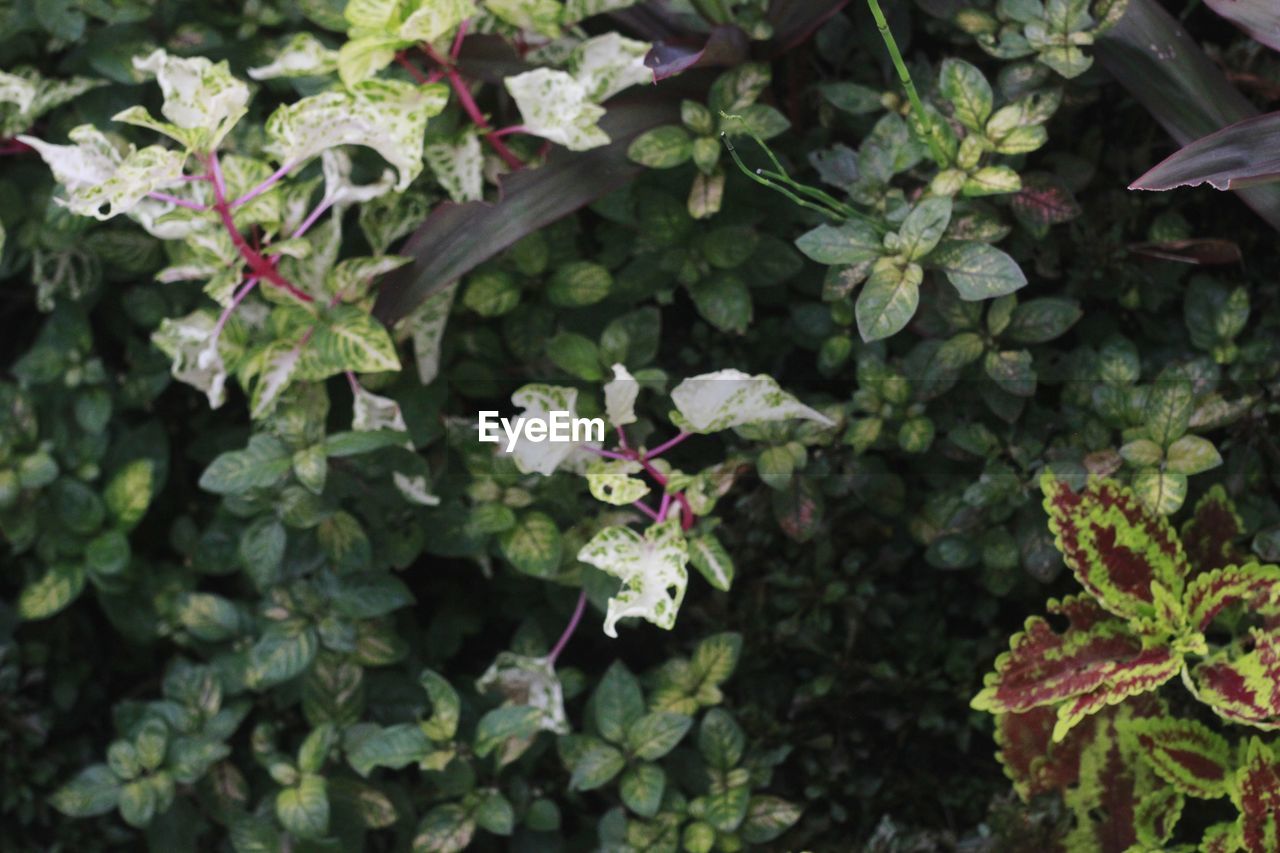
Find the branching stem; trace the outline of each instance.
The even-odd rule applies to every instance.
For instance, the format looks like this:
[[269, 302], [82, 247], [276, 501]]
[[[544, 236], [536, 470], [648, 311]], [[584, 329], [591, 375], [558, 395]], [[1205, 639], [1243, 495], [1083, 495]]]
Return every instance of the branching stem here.
[[561, 636], [547, 656], [547, 662], [549, 666], [554, 667], [556, 661], [575, 632], [584, 613], [587, 598], [585, 588], [580, 593], [573, 615]]
[[947, 158], [941, 146], [931, 117], [926, 111], [885, 17], [877, 0], [866, 0], [869, 8], [910, 102], [913, 115], [918, 125], [917, 130], [926, 140], [934, 160], [940, 166], [946, 166]]

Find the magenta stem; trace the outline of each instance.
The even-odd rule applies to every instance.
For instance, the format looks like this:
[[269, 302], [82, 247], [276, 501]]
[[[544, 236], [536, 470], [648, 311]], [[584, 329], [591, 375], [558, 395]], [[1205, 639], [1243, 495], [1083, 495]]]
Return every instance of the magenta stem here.
[[202, 212], [208, 210], [208, 207], [192, 200], [183, 199], [164, 192], [153, 191], [147, 193], [148, 197], [157, 200], [174, 204], [186, 208]]
[[656, 458], [658, 456], [681, 443], [690, 437], [693, 433], [681, 432], [679, 434], [650, 451], [645, 454], [646, 459]]
[[632, 506], [640, 510], [653, 520], [657, 522], [662, 520], [658, 512], [655, 511], [642, 501], [638, 500], [633, 502]]
[[489, 135], [493, 138], [498, 138], [509, 135], [526, 132], [526, 127], [522, 125], [514, 125], [492, 131]]
[[234, 294], [230, 303], [225, 307], [216, 324], [213, 333], [213, 337], [215, 341], [219, 339], [225, 325], [236, 308], [256, 285], [260, 279], [256, 276], [252, 276], [247, 279], [242, 287]]
[[456, 61], [458, 58], [468, 31], [470, 18], [462, 22], [456, 35], [450, 51], [450, 59]]
[[583, 445], [583, 449], [603, 457], [618, 460], [628, 460], [633, 457], [625, 454], [594, 447], [587, 445]]
[[347, 370], [345, 374], [352, 392], [354, 394], [358, 394], [361, 387], [353, 372]]
[[624, 428], [621, 426], [617, 426], [616, 429], [619, 445], [624, 451], [629, 450], [629, 446]]
[[669, 510], [672, 501], [672, 497], [670, 493], [664, 492], [658, 513], [658, 521], [660, 522], [665, 520]]
[[573, 615], [561, 636], [547, 657], [548, 665], [552, 667], [574, 633], [584, 613], [587, 598], [585, 588], [580, 593]]
[[324, 212], [327, 211], [332, 204], [333, 199], [327, 196], [320, 201], [320, 202], [314, 210], [308, 215], [291, 236], [291, 239], [303, 236], [315, 223]]
[[230, 202], [229, 206], [232, 210], [252, 200], [268, 190], [297, 165], [292, 162], [286, 162], [273, 174], [243, 196]]

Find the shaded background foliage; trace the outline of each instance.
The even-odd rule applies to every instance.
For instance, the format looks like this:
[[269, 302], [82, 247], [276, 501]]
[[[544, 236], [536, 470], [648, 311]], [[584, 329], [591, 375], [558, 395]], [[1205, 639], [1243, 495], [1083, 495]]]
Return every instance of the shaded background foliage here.
[[[1123, 187], [1173, 148], [1167, 137], [1100, 67], [1068, 85], [1062, 107], [1047, 124], [1049, 143], [1018, 168], [1028, 185], [1036, 173], [1063, 190], [1062, 221], [1044, 228], [1024, 216], [1004, 244], [1031, 280], [1021, 296], [1077, 299], [1084, 315], [1066, 334], [1035, 352], [1041, 382], [1010, 418], [993, 417], [988, 378], [973, 370], [925, 409], [936, 437], [921, 448], [896, 436], [856, 453], [847, 444], [816, 445], [783, 490], [762, 485], [745, 459], [740, 484], [720, 505], [717, 536], [732, 549], [738, 577], [731, 592], [691, 591], [673, 634], [635, 628], [612, 642], [585, 628], [567, 650], [570, 719], [582, 719], [586, 694], [616, 658], [642, 673], [721, 631], [738, 632], [744, 645], [724, 700], [759, 751], [777, 759], [768, 789], [805, 809], [777, 849], [1035, 849], [1062, 825], [1052, 806], [1018, 806], [993, 755], [989, 721], [967, 707], [997, 651], [1044, 599], [1074, 589], [1047, 546], [1032, 471], [1047, 458], [1114, 473], [1122, 428], [1089, 410], [1095, 374], [1053, 380], [1053, 370], [1120, 335], [1130, 340], [1143, 381], [1197, 353], [1186, 289], [1193, 277], [1249, 290], [1249, 323], [1221, 380], [1227, 397], [1249, 396], [1249, 409], [1212, 434], [1224, 465], [1193, 480], [1188, 505], [1213, 482], [1223, 482], [1240, 505], [1256, 554], [1275, 560], [1278, 511], [1271, 494], [1279, 451], [1272, 436], [1276, 277], [1272, 233], [1235, 199], [1206, 192], [1137, 196]], [[509, 367], [521, 359], [550, 379], [576, 376], [582, 365], [513, 347], [510, 326], [596, 335], [622, 306], [660, 304], [661, 328], [652, 362], [677, 377], [730, 364], [776, 376], [786, 388], [846, 404], [854, 391], [883, 387], [873, 364], [886, 364], [918, 382], [913, 346], [948, 335], [946, 283], [929, 280], [913, 325], [887, 342], [863, 344], [847, 315], [823, 298], [824, 271], [791, 248], [793, 238], [819, 221], [730, 170], [722, 212], [701, 223], [683, 214], [691, 170], [645, 173], [627, 191], [552, 225], [480, 270], [523, 278], [535, 293], [556, 264], [580, 258], [608, 266], [625, 295], [616, 302], [555, 316], [546, 303], [494, 320], [463, 292], [445, 344], [441, 382], [427, 390], [403, 376], [392, 386], [419, 435], [433, 434], [437, 414], [468, 415], [482, 402], [502, 400], [527, 377]], [[111, 444], [142, 446], [163, 465], [156, 500], [129, 540], [137, 557], [178, 575], [191, 567], [196, 529], [211, 522], [214, 504], [195, 484], [221, 451], [243, 447], [250, 431], [244, 413], [210, 412], [198, 396], [168, 381], [168, 365], [146, 339], [161, 318], [190, 311], [199, 290], [149, 280], [164, 262], [157, 244], [126, 224], [81, 221], [48, 202], [54, 185], [29, 152], [13, 151], [0, 160], [0, 219], [8, 236], [0, 272], [0, 360], [18, 377], [51, 308], [85, 317], [93, 340], [81, 359], [100, 358], [113, 397]], [[11, 604], [26, 579], [16, 561], [0, 581], [0, 846], [22, 849], [136, 848], [138, 835], [114, 816], [71, 822], [50, 808], [46, 798], [80, 768], [95, 763], [115, 734], [108, 707], [159, 696], [176, 626], [129, 625], [129, 602], [85, 598], [49, 621], [20, 623]], [[269, 55], [277, 36], [312, 27], [292, 4], [18, 3], [4, 6], [0, 66], [34, 65], [49, 76], [87, 75], [112, 81], [39, 119], [35, 134], [49, 139], [156, 95], [137, 86], [127, 62], [153, 41], [245, 68]], [[366, 692], [381, 724], [414, 717], [405, 675], [429, 666], [459, 684], [477, 677], [516, 636], [530, 648], [549, 645], [573, 606], [571, 593], [502, 567], [486, 574], [443, 534], [458, 522], [444, 510], [389, 517], [380, 546], [415, 555], [402, 577], [419, 603], [394, 621], [408, 656], [396, 675], [371, 676]], [[807, 154], [865, 139], [875, 116], [841, 113], [819, 88], [838, 79], [890, 92], [894, 76], [866, 11], [853, 3], [802, 44], [770, 57], [774, 82], [767, 97], [794, 125], [773, 143], [796, 173], [816, 182]], [[732, 228], [748, 230], [781, 272], [752, 283], [750, 329], [728, 335], [716, 326], [736, 324], [670, 283], [687, 260], [699, 265]], [[564, 793], [566, 773], [550, 745], [542, 744], [514, 770], [560, 803], [563, 842], [522, 836], [526, 849], [585, 849], [616, 800], [609, 792]], [[1280, 97], [1280, 65], [1206, 10], [1192, 9], [1184, 25], [1261, 108]], [[952, 4], [929, 2], [889, 10], [905, 52], [921, 73], [947, 55], [969, 59], [994, 78], [1000, 67], [946, 20]], [[196, 849], [214, 849], [223, 833], [185, 800], [149, 833], [157, 849], [179, 849], [170, 833], [197, 825]], [[309, 727], [290, 698], [259, 697], [255, 720], [272, 719], [293, 747]], [[419, 818], [435, 794], [407, 775], [392, 797]], [[1000, 434], [986, 450], [958, 428], [975, 421]], [[549, 498], [566, 527], [579, 512], [574, 494]], [[464, 450], [446, 459], [441, 482], [465, 480]], [[232, 761], [255, 773], [247, 736], [234, 739]], [[672, 452], [692, 467], [717, 438]], [[1017, 551], [1013, 560], [984, 550], [1008, 547], [992, 530], [1008, 531]], [[1199, 268], [1161, 258], [1169, 255], [1231, 262]], [[335, 387], [329, 428], [341, 430], [342, 394]], [[67, 401], [48, 394], [48, 416], [68, 418]], [[131, 593], [160, 601], [169, 591], [163, 582]], [[480, 835], [478, 849], [505, 849], [506, 839]], [[314, 16], [343, 4], [308, 3], [298, 7]], [[235, 579], [214, 577], [210, 589], [231, 594]], [[392, 849], [390, 836], [370, 836], [370, 849]], [[525, 256], [545, 252], [554, 262], [529, 266]]]

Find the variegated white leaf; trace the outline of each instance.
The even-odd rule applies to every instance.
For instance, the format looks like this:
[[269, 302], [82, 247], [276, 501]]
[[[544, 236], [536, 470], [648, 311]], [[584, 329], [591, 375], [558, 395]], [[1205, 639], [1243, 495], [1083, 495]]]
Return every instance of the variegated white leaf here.
[[608, 419], [613, 426], [619, 427], [636, 422], [637, 418], [633, 409], [639, 392], [639, 384], [621, 363], [612, 365], [614, 379], [604, 385], [605, 406]]
[[623, 587], [609, 601], [604, 627], [604, 634], [617, 638], [616, 623], [620, 618], [639, 617], [667, 630], [673, 627], [687, 587], [688, 546], [677, 519], [673, 518], [649, 527], [643, 537], [629, 528], [618, 526], [607, 527], [595, 535], [578, 553], [578, 559], [620, 579]]
[[469, 130], [460, 135], [457, 141], [428, 144], [425, 149], [425, 159], [437, 180], [455, 202], [461, 203], [480, 200], [483, 196], [483, 174], [484, 160], [479, 139], [475, 131]]
[[255, 80], [317, 76], [327, 75], [336, 70], [338, 61], [338, 52], [327, 47], [312, 34], [303, 32], [294, 35], [276, 51], [274, 60], [269, 64], [248, 69], [248, 75]]
[[505, 86], [515, 100], [523, 118], [522, 125], [528, 133], [556, 142], [572, 150], [585, 150], [608, 144], [611, 139], [596, 124], [606, 111], [589, 100], [585, 87], [567, 72], [546, 68], [539, 68], [505, 79]]
[[564, 25], [571, 25], [589, 17], [607, 12], [619, 10], [636, 4], [639, 0], [566, 0], [561, 18]]
[[301, 347], [275, 341], [259, 354], [251, 368], [256, 377], [250, 400], [250, 410], [251, 418], [256, 420], [267, 416], [275, 409], [280, 397], [290, 384], [300, 361]]
[[589, 100], [600, 103], [632, 85], [653, 82], [653, 71], [644, 65], [644, 58], [651, 47], [648, 43], [632, 40], [613, 32], [584, 41], [576, 47], [569, 60], [569, 66], [576, 79], [583, 87]]
[[430, 296], [411, 314], [401, 321], [400, 328], [409, 330], [412, 336], [415, 359], [419, 378], [423, 385], [429, 385], [438, 375], [442, 340], [458, 287], [456, 280]]
[[0, 71], [0, 137], [10, 137], [28, 129], [45, 113], [73, 99], [86, 91], [107, 84], [103, 81], [81, 77], [59, 78], [45, 78], [31, 68], [20, 68], [11, 73]]
[[[576, 418], [576, 400], [578, 393], [577, 389], [541, 384], [530, 384], [518, 389], [512, 396], [513, 404], [522, 408], [521, 417], [549, 420], [551, 411], [569, 412], [570, 418]], [[517, 438], [511, 451], [517, 468], [523, 473], [539, 473], [549, 477], [579, 445], [570, 441], [530, 441], [522, 431]], [[505, 441], [502, 445], [502, 452], [506, 452]]]
[[352, 428], [357, 431], [373, 431], [385, 429], [401, 432], [407, 432], [407, 426], [398, 403], [393, 399], [373, 394], [357, 384], [354, 389], [354, 399]]
[[172, 359], [171, 373], [175, 378], [202, 391], [208, 396], [210, 407], [216, 409], [225, 401], [226, 370], [218, 347], [219, 339], [217, 321], [210, 312], [197, 311], [182, 318], [166, 318], [152, 337], [153, 344]]
[[344, 17], [354, 30], [388, 30], [398, 18], [401, 0], [348, 0], [344, 10]]
[[215, 63], [203, 57], [186, 58], [171, 56], [161, 48], [144, 58], [134, 57], [133, 64], [136, 69], [154, 76], [161, 87], [164, 98], [161, 113], [169, 122], [156, 121], [141, 107], [132, 108], [114, 116], [115, 120], [145, 126], [166, 134], [183, 144], [191, 152], [207, 152], [213, 150], [246, 112], [249, 95], [248, 85], [231, 75], [227, 61]]
[[434, 42], [444, 36], [453, 33], [463, 21], [477, 14], [477, 8], [472, 0], [418, 0], [418, 8], [407, 17], [399, 29], [400, 38], [413, 42], [421, 41]]
[[553, 38], [559, 33], [562, 7], [556, 0], [484, 0], [484, 7], [496, 17], [506, 23], [523, 30], [530, 30]]
[[752, 376], [735, 369], [727, 369], [686, 379], [672, 391], [671, 396], [679, 413], [673, 413], [673, 420], [686, 432], [709, 433], [740, 425], [798, 418], [810, 419], [827, 426], [835, 426], [828, 417], [803, 404], [781, 389], [773, 378], [764, 374]]
[[34, 102], [37, 95], [37, 85], [34, 79], [0, 71], [0, 103], [4, 103], [16, 105], [18, 111], [24, 113], [29, 111]]
[[562, 685], [547, 657], [534, 658], [505, 651], [499, 654], [491, 665], [475, 684], [478, 692], [502, 697], [504, 705], [528, 706], [541, 711], [538, 729], [566, 735], [571, 731], [565, 711]]
[[266, 129], [270, 142], [268, 148], [281, 162], [300, 163], [327, 149], [342, 145], [355, 144], [373, 148], [398, 171], [399, 180], [394, 189], [401, 192], [421, 172], [423, 160], [423, 138], [429, 117], [439, 114], [447, 102], [447, 88], [438, 84], [418, 86], [400, 81], [368, 80], [346, 91], [331, 91], [312, 96], [277, 109], [268, 120]]
[[617, 460], [596, 458], [587, 468], [586, 475], [591, 493], [598, 500], [616, 506], [625, 506], [639, 500], [649, 493], [650, 487], [646, 482], [633, 476], [643, 471], [643, 467], [639, 462], [632, 460]]
[[385, 170], [376, 182], [359, 185], [352, 182], [351, 178], [352, 164], [349, 155], [341, 149], [331, 148], [321, 152], [322, 167], [325, 183], [325, 201], [335, 209], [335, 214], [339, 214], [350, 205], [365, 203], [392, 190], [396, 183], [396, 174], [391, 170]]

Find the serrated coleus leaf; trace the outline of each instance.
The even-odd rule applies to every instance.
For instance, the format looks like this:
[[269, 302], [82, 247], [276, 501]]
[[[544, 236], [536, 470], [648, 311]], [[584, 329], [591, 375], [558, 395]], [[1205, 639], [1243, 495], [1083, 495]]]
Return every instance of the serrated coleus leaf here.
[[1121, 735], [1120, 729], [1135, 715], [1134, 703], [1125, 703], [1097, 722], [1090, 740], [1081, 752], [1077, 784], [1065, 792], [1064, 803], [1074, 816], [1074, 828], [1064, 839], [1064, 849], [1085, 851], [1163, 850], [1172, 834], [1182, 810], [1183, 796], [1159, 777], [1142, 758], [1131, 741]]
[[614, 31], [585, 41], [575, 47], [569, 58], [568, 67], [585, 91], [588, 99], [598, 104], [631, 86], [652, 81], [653, 73], [643, 62], [651, 46], [647, 43], [625, 38]]
[[1230, 746], [1226, 739], [1198, 721], [1165, 716], [1127, 720], [1120, 728], [1121, 736], [1133, 739], [1133, 744], [1159, 776], [1184, 794], [1206, 799], [1226, 796], [1234, 762]]
[[571, 731], [564, 708], [563, 688], [551, 662], [545, 657], [535, 658], [502, 651], [475, 684], [479, 692], [500, 695], [506, 705], [527, 706], [538, 710], [541, 714], [537, 728], [559, 734], [567, 734]]
[[374, 149], [397, 170], [399, 177], [395, 189], [402, 192], [422, 170], [424, 135], [428, 119], [439, 114], [447, 102], [447, 89], [438, 83], [419, 86], [399, 81], [368, 80], [346, 90], [324, 92], [278, 108], [267, 121], [268, 150], [282, 162], [299, 164], [327, 149], [342, 145], [361, 145]]
[[1167, 520], [1145, 508], [1131, 490], [1113, 481], [1093, 477], [1079, 494], [1047, 472], [1041, 482], [1049, 525], [1064, 559], [1084, 588], [1111, 612], [1127, 619], [1149, 620], [1165, 616], [1158, 606], [1152, 584], [1160, 584], [1174, 597], [1180, 596], [1190, 568], [1180, 542]]
[[1274, 616], [1280, 613], [1280, 567], [1250, 563], [1242, 566], [1229, 566], [1197, 575], [1188, 586], [1184, 596], [1184, 605], [1189, 625], [1195, 630], [1204, 632], [1225, 608], [1242, 605], [1246, 612], [1263, 616]]
[[1181, 671], [1182, 659], [1166, 647], [1143, 648], [1143, 642], [1121, 620], [1105, 616], [1087, 599], [1070, 598], [1061, 603], [1050, 601], [1049, 611], [1070, 616], [1071, 622], [1063, 633], [1056, 632], [1045, 619], [1035, 616], [1028, 618], [1024, 631], [1012, 636], [1009, 651], [1000, 655], [982, 690], [970, 704], [977, 710], [1020, 713], [1044, 705], [1057, 705], [1057, 721], [1052, 738], [1059, 742], [1079, 720], [1127, 697], [1154, 689]]
[[684, 430], [697, 433], [709, 433], [745, 424], [754, 424], [798, 418], [813, 420], [825, 426], [835, 426], [830, 418], [800, 402], [794, 397], [781, 389], [773, 378], [764, 374], [752, 376], [736, 369], [728, 369], [685, 379], [670, 394], [678, 412], [672, 415], [674, 421]]
[[638, 382], [621, 363], [612, 365], [613, 379], [604, 386], [605, 407], [609, 422], [617, 428], [636, 422], [634, 407], [640, 390]]
[[338, 68], [338, 52], [327, 47], [311, 33], [298, 33], [287, 40], [273, 54], [274, 60], [269, 64], [248, 69], [248, 75], [255, 80], [317, 76], [330, 74]]
[[1184, 524], [1181, 530], [1181, 539], [1191, 566], [1195, 571], [1204, 572], [1244, 561], [1246, 555], [1235, 543], [1245, 532], [1243, 522], [1221, 484], [1215, 484], [1197, 503], [1191, 516]]
[[483, 196], [483, 176], [484, 158], [477, 133], [471, 128], [462, 133], [453, 141], [432, 143], [425, 147], [426, 162], [439, 183], [455, 202], [462, 203], [481, 200]]
[[1243, 653], [1227, 648], [1210, 655], [1190, 669], [1188, 683], [1196, 697], [1225, 719], [1269, 730], [1280, 729], [1280, 635], [1251, 628], [1252, 650]]
[[115, 120], [153, 129], [172, 138], [194, 153], [207, 153], [213, 151], [247, 110], [249, 90], [246, 84], [232, 76], [227, 61], [215, 63], [203, 57], [183, 58], [169, 55], [161, 48], [144, 58], [134, 57], [134, 68], [155, 77], [161, 88], [164, 99], [161, 112], [168, 122], [156, 120], [142, 107], [133, 107], [113, 116]]
[[439, 373], [441, 347], [450, 312], [458, 287], [456, 280], [430, 296], [411, 314], [398, 323], [398, 331], [402, 334], [406, 331], [411, 335], [419, 380], [425, 385], [429, 385]]
[[1036, 796], [1053, 791], [1063, 792], [1078, 779], [1080, 752], [1090, 742], [1097, 719], [1105, 715], [1105, 711], [1084, 720], [1060, 742], [1055, 743], [1051, 737], [1058, 717], [1053, 706], [1040, 706], [1021, 713], [1001, 713], [996, 715], [994, 734], [998, 749], [997, 757], [1019, 796], [1026, 803]]
[[527, 133], [544, 138], [562, 145], [571, 150], [586, 150], [609, 144], [611, 138], [596, 125], [605, 113], [604, 109], [589, 100], [586, 88], [568, 72], [547, 68], [539, 68], [505, 79], [505, 86], [515, 100], [523, 119], [522, 125]]
[[614, 526], [601, 530], [578, 552], [578, 559], [620, 579], [623, 587], [609, 601], [604, 627], [605, 635], [617, 638], [616, 623], [620, 618], [639, 617], [667, 630], [672, 629], [687, 586], [688, 548], [678, 520], [672, 519], [650, 526], [642, 536], [629, 528]]
[[1243, 848], [1251, 853], [1269, 853], [1280, 848], [1280, 765], [1273, 751], [1256, 737], [1250, 739], [1243, 764], [1236, 772], [1230, 796], [1240, 813], [1236, 825]]
[[120, 149], [91, 125], [80, 125], [68, 133], [73, 145], [55, 145], [30, 136], [18, 136], [19, 140], [37, 150], [66, 192], [65, 206], [75, 213], [104, 220], [132, 210], [151, 192], [181, 182], [185, 153], [151, 145], [139, 150], [130, 145]]
[[182, 318], [166, 318], [152, 337], [152, 342], [172, 360], [171, 371], [175, 378], [202, 391], [208, 396], [210, 408], [218, 408], [225, 400], [226, 369], [219, 348], [218, 322], [209, 312], [197, 311]]
[[642, 498], [649, 493], [650, 488], [645, 481], [634, 476], [644, 470], [639, 462], [631, 460], [596, 459], [587, 466], [586, 475], [591, 493], [597, 500], [616, 506], [626, 506]]

